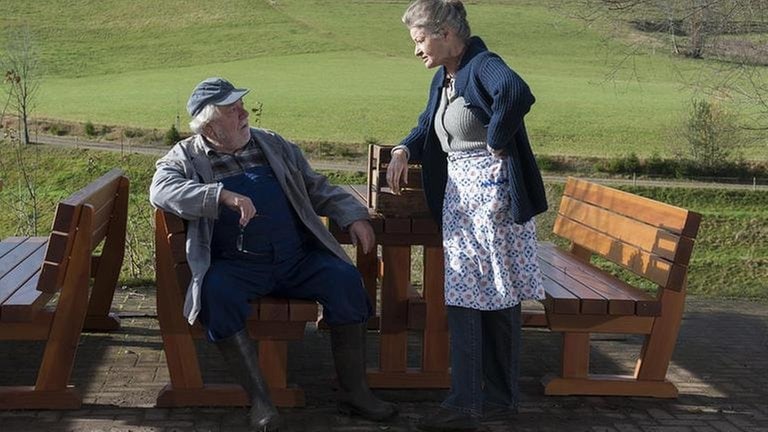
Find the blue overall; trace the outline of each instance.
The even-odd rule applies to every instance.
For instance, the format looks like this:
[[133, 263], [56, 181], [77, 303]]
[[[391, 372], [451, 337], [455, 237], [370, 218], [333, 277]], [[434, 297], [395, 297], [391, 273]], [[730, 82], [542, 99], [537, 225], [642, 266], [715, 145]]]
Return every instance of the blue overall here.
[[302, 225], [269, 166], [259, 166], [248, 169], [245, 173], [225, 178], [221, 181], [225, 189], [250, 197], [258, 213], [241, 232], [239, 224], [240, 214], [224, 206], [220, 207], [218, 219], [215, 223], [211, 249], [211, 264], [202, 283], [200, 321], [207, 329], [208, 340], [214, 341], [226, 338], [242, 330], [250, 313], [249, 300], [267, 296], [315, 300], [323, 306], [323, 317], [330, 326], [365, 322], [371, 315], [371, 306], [360, 275], [356, 268], [316, 244], [315, 240]]

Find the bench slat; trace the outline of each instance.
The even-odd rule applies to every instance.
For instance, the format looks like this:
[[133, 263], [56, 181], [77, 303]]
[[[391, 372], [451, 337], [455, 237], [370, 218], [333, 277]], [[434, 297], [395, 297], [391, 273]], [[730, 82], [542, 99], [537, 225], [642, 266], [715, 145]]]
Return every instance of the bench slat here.
[[106, 237], [110, 226], [110, 222], [111, 221], [107, 220], [102, 223], [94, 226], [94, 230], [91, 234], [91, 249], [93, 249], [100, 244], [102, 240]]
[[289, 307], [288, 300], [279, 298], [266, 297], [259, 300], [259, 306], [258, 320], [263, 321], [289, 321]]
[[318, 320], [318, 304], [314, 301], [293, 299], [289, 299], [289, 321], [299, 321], [310, 322]]
[[[589, 287], [573, 280], [568, 274], [570, 270], [569, 268], [561, 269], [555, 268], [546, 261], [546, 256], [540, 260], [541, 270], [549, 279], [563, 289], [567, 291], [579, 300], [579, 309], [578, 313], [597, 315], [604, 315], [608, 313], [608, 303], [607, 299]], [[543, 255], [540, 250], [540, 257]]]
[[[419, 189], [419, 193], [423, 189], [421, 169], [417, 167], [410, 166], [408, 172], [408, 183], [403, 185], [407, 188], [414, 189]], [[377, 170], [379, 176], [372, 176], [372, 185], [378, 188], [384, 189], [385, 188], [389, 189], [386, 177], [387, 172], [386, 169]]]
[[659, 256], [669, 260], [674, 260], [676, 255], [680, 237], [673, 233], [658, 229], [658, 228], [603, 208], [567, 197], [562, 197], [559, 213], [570, 219], [590, 227], [622, 242], [640, 248], [645, 251]]
[[540, 254], [545, 262], [551, 265], [550, 269], [567, 275], [567, 278], [563, 278], [565, 283], [575, 283], [588, 288], [609, 301], [608, 314], [630, 315], [635, 313], [634, 306], [635, 301], [649, 299], [646, 295], [638, 296], [631, 286], [611, 276], [607, 277], [594, 270], [593, 266], [584, 262], [565, 251], [559, 250], [549, 243], [541, 246]]
[[19, 263], [23, 262], [26, 258], [44, 245], [45, 245], [47, 238], [43, 237], [13, 237], [2, 241], [5, 243], [16, 245], [0, 258], [0, 276], [4, 275], [15, 268]]
[[175, 269], [177, 279], [179, 283], [179, 286], [182, 290], [182, 296], [184, 296], [189, 285], [191, 281], [192, 275], [191, 270], [189, 267], [188, 263], [185, 262], [174, 265], [174, 271]]
[[[41, 238], [34, 238], [26, 242], [29, 246], [34, 247], [29, 254], [25, 256], [11, 269], [0, 276], [0, 304], [2, 304], [26, 283], [33, 275], [39, 271], [41, 262], [45, 252], [44, 241], [40, 242]], [[26, 246], [22, 245], [20, 248]]]
[[59, 232], [66, 233], [70, 232], [75, 221], [76, 206], [67, 205], [62, 202], [59, 202], [56, 208], [52, 230], [54, 232]]
[[28, 237], [10, 237], [3, 240], [0, 244], [0, 259], [24, 242]]
[[573, 282], [588, 286], [608, 299], [608, 314], [615, 315], [659, 316], [661, 310], [660, 303], [655, 297], [591, 265], [586, 264], [570, 254], [557, 248], [553, 243], [542, 243], [539, 247], [539, 254], [544, 260], [548, 261], [556, 272], [562, 272], [562, 269], [573, 269], [568, 274]]
[[65, 232], [59, 232], [53, 231], [50, 235], [41, 275], [38, 284], [37, 289], [43, 292], [54, 293], [60, 290], [63, 283], [64, 275], [62, 269], [66, 267], [71, 249], [70, 240], [73, 234], [69, 234]]
[[174, 264], [186, 263], [186, 233], [172, 233], [168, 235], [168, 240]]
[[597, 254], [638, 274], [663, 287], [667, 286], [670, 281], [670, 275], [674, 272], [674, 266], [668, 261], [648, 253], [639, 248], [621, 242], [587, 226], [563, 217], [557, 217], [553, 231], [557, 234], [577, 244], [588, 249]]
[[686, 223], [689, 214], [688, 210], [622, 191], [575, 178], [569, 178], [564, 191], [564, 195], [582, 201], [590, 203], [603, 208], [609, 208], [614, 212], [621, 214], [657, 227], [662, 227], [666, 230], [691, 237], [695, 237], [696, 232], [689, 232], [691, 227]]
[[580, 301], [570, 292], [555, 282], [546, 274], [542, 274], [542, 282], [547, 298], [545, 299], [545, 303], [552, 312], [560, 314], [580, 314]]
[[122, 170], [115, 168], [76, 192], [66, 199], [61, 202], [68, 206], [79, 206], [87, 203], [92, 205], [95, 210], [103, 206], [103, 203], [113, 200], [117, 194], [117, 190], [121, 181], [124, 176], [124, 172]]
[[40, 272], [37, 272], [9, 298], [4, 302], [0, 311], [0, 319], [5, 322], [14, 321], [12, 322], [32, 321], [41, 309], [53, 298], [53, 294], [42, 292], [36, 289]]

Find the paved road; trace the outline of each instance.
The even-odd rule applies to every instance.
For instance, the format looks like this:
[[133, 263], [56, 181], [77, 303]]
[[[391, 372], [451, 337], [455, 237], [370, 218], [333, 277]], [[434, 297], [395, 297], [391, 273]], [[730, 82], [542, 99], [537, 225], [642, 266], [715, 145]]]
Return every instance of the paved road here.
[[[768, 431], [768, 303], [689, 297], [668, 379], [677, 385], [681, 394], [676, 400], [626, 397], [546, 397], [539, 382], [542, 377], [559, 369], [560, 335], [539, 330], [524, 330], [523, 341], [520, 415], [508, 422], [486, 422], [481, 432], [543, 431], [548, 432], [749, 432]], [[0, 411], [0, 432], [98, 431], [213, 432], [246, 431], [245, 408], [157, 408], [154, 399], [169, 379], [156, 317], [154, 287], [118, 289], [112, 308], [123, 318], [123, 327], [114, 333], [87, 333], [81, 338], [71, 382], [84, 393], [83, 409], [63, 411]], [[287, 432], [415, 432], [414, 425], [419, 418], [436, 409], [445, 392], [438, 390], [378, 390], [381, 397], [399, 404], [401, 415], [387, 424], [377, 424], [336, 414], [334, 372], [328, 334], [311, 325], [303, 341], [289, 345], [289, 380], [306, 389], [307, 407], [281, 410], [288, 423]], [[0, 385], [31, 385], [41, 352], [40, 342], [0, 341]], [[642, 343], [637, 336], [596, 335], [591, 355], [597, 372], [616, 373], [631, 371]], [[205, 378], [209, 382], [229, 379], [219, 354], [213, 345], [200, 340], [201, 357]], [[419, 359], [421, 342], [416, 337], [408, 352], [409, 364]], [[370, 332], [369, 362], [376, 363], [376, 332]]]
[[[85, 140], [78, 137], [65, 137], [41, 135], [35, 138], [38, 143], [52, 145], [65, 146], [98, 150], [118, 152], [150, 154], [160, 156], [167, 152], [169, 148], [162, 146], [132, 145], [129, 140], [123, 143], [104, 141]], [[768, 191], [768, 184], [741, 184], [693, 181], [680, 181], [667, 179], [657, 180], [642, 179], [600, 178], [589, 178], [594, 182], [616, 185], [634, 185], [660, 187], [679, 187], [754, 190]], [[336, 171], [363, 172], [367, 170], [365, 160], [355, 161], [309, 160], [315, 169]], [[556, 175], [545, 175], [544, 180], [551, 182], [559, 182], [564, 183], [567, 177]]]

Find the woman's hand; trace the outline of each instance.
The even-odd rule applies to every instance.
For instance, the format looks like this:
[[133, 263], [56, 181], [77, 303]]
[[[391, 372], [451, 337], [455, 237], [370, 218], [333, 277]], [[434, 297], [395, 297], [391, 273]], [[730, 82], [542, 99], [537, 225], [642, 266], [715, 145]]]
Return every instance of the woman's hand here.
[[219, 202], [234, 211], [240, 213], [240, 221], [239, 219], [240, 226], [246, 226], [251, 219], [257, 215], [256, 210], [250, 198], [246, 196], [237, 193], [222, 189], [219, 195]]
[[495, 149], [489, 146], [487, 146], [488, 151], [492, 154], [495, 158], [502, 159], [507, 157], [507, 153], [506, 149], [502, 148], [503, 149]]
[[388, 166], [386, 178], [389, 186], [395, 195], [399, 195], [401, 192], [401, 186], [400, 182], [402, 178], [403, 185], [408, 183], [408, 163], [407, 154], [403, 149], [393, 151], [391, 155], [391, 160]]

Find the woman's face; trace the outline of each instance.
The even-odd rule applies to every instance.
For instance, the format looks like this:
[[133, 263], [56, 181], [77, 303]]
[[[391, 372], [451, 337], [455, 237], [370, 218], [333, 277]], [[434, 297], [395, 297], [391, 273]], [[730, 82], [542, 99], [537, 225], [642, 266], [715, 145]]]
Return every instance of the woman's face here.
[[432, 34], [419, 27], [414, 27], [410, 29], [410, 35], [415, 45], [415, 49], [414, 54], [421, 59], [428, 69], [445, 65], [449, 59], [450, 49], [447, 37], [443, 34]]

